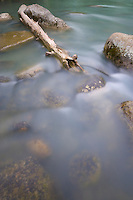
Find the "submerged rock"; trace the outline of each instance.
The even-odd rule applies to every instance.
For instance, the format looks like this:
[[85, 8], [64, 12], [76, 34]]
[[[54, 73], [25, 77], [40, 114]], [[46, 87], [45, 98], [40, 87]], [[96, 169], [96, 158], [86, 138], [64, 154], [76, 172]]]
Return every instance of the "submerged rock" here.
[[44, 69], [39, 65], [35, 65], [37, 66], [29, 67], [20, 71], [16, 73], [16, 76], [17, 80], [28, 79], [34, 77], [39, 73], [44, 71]]
[[27, 144], [28, 149], [32, 152], [31, 153], [40, 158], [43, 158], [44, 159], [50, 156], [52, 152], [50, 148], [46, 143], [39, 139], [32, 139], [34, 140], [30, 140]]
[[77, 185], [78, 185], [79, 188], [82, 189], [85, 187], [89, 186], [88, 185], [96, 183], [99, 179], [101, 170], [101, 166], [99, 161], [97, 157], [89, 155], [89, 153], [85, 152], [83, 152], [83, 153], [75, 155], [71, 161], [70, 166], [70, 178], [72, 182], [73, 183]]
[[12, 18], [9, 13], [1, 13], [0, 16], [0, 22], [11, 20], [12, 20]]
[[46, 28], [62, 29], [68, 29], [69, 27], [63, 20], [59, 18], [54, 16], [50, 11], [43, 7], [37, 4], [35, 4], [31, 5], [27, 6], [27, 7], [24, 12], [26, 14], [31, 18], [35, 20], [33, 21], [38, 21], [39, 25], [43, 28], [44, 28], [48, 27]]
[[13, 125], [13, 131], [16, 132], [28, 132], [26, 131], [31, 130], [31, 127], [29, 123], [25, 121], [22, 121]]
[[54, 184], [49, 175], [38, 162], [31, 157], [29, 157], [25, 160], [22, 160], [18, 162], [8, 164], [5, 166], [0, 170], [0, 187], [1, 189], [0, 194], [0, 198], [4, 200], [14, 200], [12, 199], [19, 200], [41, 200], [39, 199], [48, 200], [58, 199], [57, 194], [54, 188]]
[[90, 75], [92, 76], [88, 76], [88, 78], [82, 81], [78, 87], [77, 88], [77, 92], [80, 93], [87, 93], [93, 91], [93, 90], [101, 88], [105, 86], [105, 82], [103, 78], [99, 76], [95, 75]]
[[122, 103], [121, 103], [119, 107], [120, 112], [122, 112], [122, 119], [123, 117], [126, 122], [132, 134], [133, 137], [133, 101], [126, 101]]
[[0, 76], [0, 83], [6, 83], [11, 81], [12, 80], [8, 77], [2, 76]]
[[54, 92], [54, 91], [47, 89], [44, 88], [41, 93], [42, 97], [42, 100], [45, 106], [53, 108], [56, 108], [61, 107], [67, 105], [70, 100], [69, 97], [68, 97], [63, 93]]
[[33, 39], [34, 37], [32, 33], [28, 31], [12, 31], [14, 32], [9, 32], [1, 34], [0, 35], [0, 51], [2, 51], [6, 50], [10, 48], [26, 42]]
[[130, 35], [122, 33], [113, 33], [107, 40], [104, 47], [104, 51], [103, 51], [106, 57], [107, 58], [111, 60], [116, 66], [121, 67], [125, 69], [133, 69], [133, 35]]

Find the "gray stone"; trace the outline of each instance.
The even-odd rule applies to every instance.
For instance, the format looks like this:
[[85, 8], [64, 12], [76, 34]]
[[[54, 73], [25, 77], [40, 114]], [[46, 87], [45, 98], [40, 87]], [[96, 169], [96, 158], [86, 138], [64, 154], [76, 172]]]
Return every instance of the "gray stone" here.
[[126, 69], [133, 69], [133, 35], [130, 35], [122, 33], [113, 33], [107, 40], [104, 47], [104, 51], [103, 51], [107, 59], [109, 59], [118, 67], [120, 67]]
[[62, 29], [68, 29], [69, 27], [63, 20], [59, 18], [54, 16], [50, 11], [43, 7], [37, 4], [33, 4], [29, 6], [28, 5], [24, 12], [26, 14], [31, 18], [35, 20], [33, 21], [38, 21], [39, 25], [43, 28], [47, 28]]

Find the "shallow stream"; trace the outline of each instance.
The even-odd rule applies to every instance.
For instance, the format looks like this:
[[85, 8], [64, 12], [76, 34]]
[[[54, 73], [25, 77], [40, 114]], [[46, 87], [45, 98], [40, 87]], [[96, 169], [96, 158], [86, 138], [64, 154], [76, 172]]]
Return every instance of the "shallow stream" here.
[[[89, 93], [76, 93], [76, 86], [87, 76], [81, 73], [72, 73], [61, 68], [60, 64], [55, 58], [47, 57], [45, 55], [46, 50], [39, 41], [34, 40], [25, 44], [8, 51], [0, 53], [0, 75], [10, 77], [12, 81], [8, 83], [0, 83], [0, 164], [9, 160], [17, 161], [25, 158], [31, 152], [25, 146], [31, 139], [38, 139], [44, 141], [49, 147], [52, 153], [47, 159], [39, 158], [35, 155], [41, 164], [49, 173], [55, 182], [56, 188], [61, 194], [61, 199], [70, 200], [132, 200], [133, 196], [133, 145], [130, 141], [131, 135], [126, 124], [121, 119], [117, 109], [118, 105], [123, 102], [129, 100], [133, 100], [133, 74], [121, 69], [116, 68], [112, 63], [105, 59], [103, 52], [104, 45], [108, 37], [115, 32], [121, 32], [129, 34], [133, 34], [133, 28], [132, 24], [133, 18], [133, 4], [132, 0], [100, 0], [72, 0], [65, 1], [57, 0], [39, 0], [37, 3], [47, 8], [55, 15], [63, 19], [72, 29], [69, 31], [63, 32], [47, 30], [48, 35], [55, 40], [57, 44], [68, 51], [72, 55], [76, 53], [78, 56], [78, 61], [85, 70], [92, 74], [96, 74], [104, 78], [106, 83], [104, 87]], [[77, 186], [71, 179], [71, 160], [75, 155], [79, 155], [84, 152], [97, 157], [101, 166], [99, 179], [94, 184], [89, 184], [85, 187]], [[0, 33], [18, 30], [27, 30], [19, 20], [16, 13], [22, 1], [12, 1], [0, 2], [0, 13], [5, 12], [9, 12], [14, 18], [14, 20], [0, 24]], [[21, 68], [38, 65], [44, 68], [45, 72], [40, 74], [33, 78], [27, 80], [17, 81], [15, 75]], [[65, 96], [67, 103], [56, 107], [50, 106], [44, 96], [45, 90], [51, 90], [57, 93]], [[28, 127], [26, 132], [13, 127], [21, 122], [26, 122]], [[36, 3], [31, 0], [29, 1], [23, 0], [26, 5]]]

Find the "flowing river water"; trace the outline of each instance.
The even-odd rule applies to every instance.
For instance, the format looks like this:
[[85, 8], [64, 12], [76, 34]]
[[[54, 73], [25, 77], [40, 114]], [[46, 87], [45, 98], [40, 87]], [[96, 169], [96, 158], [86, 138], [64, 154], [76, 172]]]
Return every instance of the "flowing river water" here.
[[[104, 45], [108, 37], [115, 32], [121, 32], [129, 34], [133, 34], [132, 20], [133, 22], [133, 14], [132, 10], [133, 4], [132, 0], [100, 0], [72, 0], [65, 1], [57, 0], [39, 0], [37, 3], [47, 8], [55, 15], [63, 19], [72, 29], [69, 31], [63, 32], [47, 30], [48, 35], [55, 40], [57, 44], [65, 49], [72, 55], [76, 53], [78, 56], [78, 61], [89, 73], [98, 75], [104, 78], [106, 83], [104, 87], [89, 93], [77, 93], [75, 88], [85, 76], [80, 73], [72, 73], [61, 68], [60, 64], [55, 58], [47, 57], [45, 55], [46, 50], [39, 41], [34, 40], [18, 47], [0, 54], [0, 75], [11, 77], [12, 82], [0, 84], [0, 164], [9, 160], [17, 161], [25, 158], [30, 152], [26, 146], [29, 141], [35, 139], [43, 141], [48, 145], [52, 152], [47, 159], [34, 155], [48, 172], [55, 182], [55, 187], [61, 194], [61, 199], [72, 200], [76, 200], [80, 199], [85, 200], [132, 200], [133, 196], [133, 158], [132, 160], [133, 147], [131, 141], [131, 135], [126, 124], [120, 117], [117, 110], [117, 106], [121, 103], [128, 100], [133, 100], [133, 74], [121, 69], [116, 68], [112, 63], [105, 59], [103, 52]], [[97, 157], [100, 164], [100, 173], [99, 178], [94, 184], [88, 184], [86, 187], [78, 186], [70, 180], [73, 172], [70, 164], [75, 155], [81, 155], [82, 151]], [[18, 18], [17, 11], [22, 1], [12, 1], [0, 1], [0, 13], [5, 12], [9, 12], [15, 20], [0, 24], [0, 33], [18, 30], [27, 30]], [[16, 72], [29, 66], [41, 65], [46, 71], [31, 79], [20, 81], [16, 81], [15, 76]], [[69, 100], [67, 104], [56, 107], [50, 107], [47, 98], [46, 101], [43, 95], [47, 89], [63, 94]], [[13, 128], [20, 123], [27, 123], [27, 131], [19, 131], [19, 128]], [[23, 1], [26, 5], [36, 3], [31, 0], [27, 1]]]

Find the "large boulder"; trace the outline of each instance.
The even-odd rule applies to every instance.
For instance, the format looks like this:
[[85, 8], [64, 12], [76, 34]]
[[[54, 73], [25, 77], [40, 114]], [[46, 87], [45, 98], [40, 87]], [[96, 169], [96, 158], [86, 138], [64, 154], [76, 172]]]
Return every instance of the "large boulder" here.
[[1, 13], [0, 16], [0, 22], [11, 20], [12, 20], [12, 18], [9, 13]]
[[69, 27], [63, 20], [59, 18], [54, 16], [49, 10], [37, 4], [35, 4], [31, 5], [27, 6], [27, 7], [24, 12], [26, 14], [31, 18], [35, 20], [33, 21], [38, 21], [39, 25], [43, 28], [47, 28], [64, 29], [68, 29]]
[[26, 42], [33, 39], [34, 37], [32, 33], [28, 31], [12, 31], [14, 32], [9, 32], [1, 34], [0, 35], [0, 51], [3, 51], [18, 45]]
[[113, 33], [107, 40], [104, 47], [104, 51], [103, 51], [106, 57], [107, 58], [111, 60], [116, 66], [121, 67], [125, 69], [133, 69], [133, 35], [130, 35], [122, 33], [116, 32], [117, 33]]

